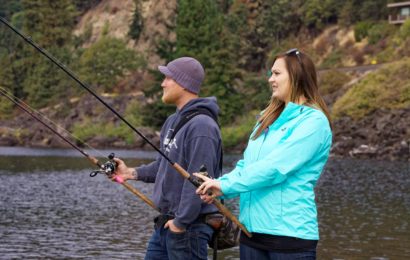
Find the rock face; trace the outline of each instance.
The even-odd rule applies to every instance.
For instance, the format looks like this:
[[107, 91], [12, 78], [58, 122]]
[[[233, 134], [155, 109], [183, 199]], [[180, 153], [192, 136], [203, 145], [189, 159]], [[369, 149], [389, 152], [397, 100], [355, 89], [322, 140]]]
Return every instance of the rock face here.
[[410, 161], [410, 108], [398, 110], [378, 110], [362, 119], [358, 121], [354, 121], [350, 118], [346, 117], [334, 122], [334, 138], [331, 153], [337, 156], [347, 156], [361, 158], [370, 158], [394, 160], [403, 160]]
[[[135, 143], [127, 144], [122, 138], [112, 137], [103, 137], [105, 133], [96, 132], [95, 135], [87, 140], [78, 140], [65, 129], [71, 129], [73, 125], [87, 118], [91, 118], [96, 122], [112, 122], [115, 126], [123, 123], [110, 111], [102, 106], [96, 99], [87, 96], [77, 100], [49, 108], [43, 109], [40, 112], [48, 118], [61, 118], [55, 122], [48, 121], [43, 119], [43, 121], [54, 129], [60, 134], [68, 139], [77, 145], [81, 146], [85, 142], [89, 145], [95, 148], [133, 148], [153, 150], [143, 139], [136, 134]], [[43, 125], [26, 113], [22, 112], [12, 120], [6, 121], [0, 121], [0, 146], [21, 146], [65, 148], [72, 147]], [[121, 115], [123, 115], [127, 104], [133, 99], [138, 99], [142, 103], [145, 101], [143, 95], [124, 95], [115, 97], [103, 97], [104, 101], [112, 107]], [[159, 146], [159, 133], [153, 129], [146, 127], [136, 127], [138, 131], [145, 135], [154, 145]], [[62, 118], [61, 113], [65, 113], [67, 115]], [[92, 120], [89, 124], [93, 124]]]
[[112, 37], [123, 39], [128, 41], [128, 47], [133, 48], [144, 56], [149, 67], [154, 68], [159, 64], [163, 63], [156, 52], [158, 46], [161, 41], [175, 41], [176, 36], [174, 30], [170, 29], [175, 25], [177, 2], [176, 0], [153, 0], [137, 1], [139, 5], [138, 9], [142, 18], [142, 31], [137, 41], [133, 40], [128, 37], [129, 27], [133, 20], [133, 14], [136, 9], [136, 0], [124, 0], [120, 1], [112, 0], [103, 0], [95, 7], [91, 9], [82, 16], [75, 29], [73, 34], [78, 35], [86, 34], [91, 28], [91, 37], [84, 43], [84, 47], [87, 47], [101, 38], [104, 30], [108, 27], [107, 34]]

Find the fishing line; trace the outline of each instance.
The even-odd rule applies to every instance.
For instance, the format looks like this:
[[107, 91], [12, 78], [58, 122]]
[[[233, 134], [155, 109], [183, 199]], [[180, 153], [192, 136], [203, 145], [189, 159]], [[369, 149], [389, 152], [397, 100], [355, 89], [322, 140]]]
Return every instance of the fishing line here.
[[[115, 154], [111, 154], [108, 157], [110, 160], [103, 164], [98, 161], [98, 159], [90, 155], [65, 137], [56, 130], [43, 121], [38, 116], [23, 105], [13, 99], [12, 95], [8, 95], [7, 91], [5, 91], [1, 87], [0, 94], [1, 94], [42, 124], [55, 134], [61, 138], [69, 144], [76, 150], [83, 154], [93, 164], [98, 166], [99, 170], [91, 172], [90, 176], [93, 177], [100, 173], [106, 174], [108, 177], [112, 177], [114, 173], [116, 168], [116, 164], [113, 160]], [[158, 211], [158, 209], [154, 203], [140, 191], [131, 185], [124, 181], [117, 178], [116, 181], [119, 183], [135, 195], [141, 199], [155, 210]]]
[[[6, 20], [0, 16], [0, 22], [4, 23], [8, 27], [27, 42], [29, 44], [37, 50], [65, 72], [69, 76], [76, 81], [79, 85], [85, 89], [113, 113], [129, 127], [150, 145], [154, 149], [166, 160], [173, 166], [176, 171], [195, 186], [199, 187], [200, 183], [199, 180], [192, 176], [183, 168], [177, 163], [173, 161], [162, 151], [157, 147], [153, 143], [116, 111], [110, 106], [94, 92], [91, 89], [88, 85], [79, 80], [77, 76], [69, 69], [63, 64], [39, 46], [30, 38], [26, 36], [13, 26]], [[224, 215], [239, 226], [244, 233], [249, 237], [252, 236], [243, 224], [233, 215], [231, 211], [226, 208], [219, 200], [214, 200], [213, 203], [223, 215]], [[80, 149], [80, 150], [88, 159], [90, 156]], [[125, 181], [121, 184], [126, 185]], [[210, 191], [208, 195], [212, 195]], [[61, 138], [65, 138], [63, 137], [60, 135]]]

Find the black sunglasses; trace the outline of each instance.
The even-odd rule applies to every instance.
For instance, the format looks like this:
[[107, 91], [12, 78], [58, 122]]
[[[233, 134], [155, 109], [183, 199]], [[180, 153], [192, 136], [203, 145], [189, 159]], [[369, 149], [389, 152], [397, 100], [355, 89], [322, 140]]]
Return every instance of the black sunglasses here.
[[292, 48], [294, 49], [291, 49], [285, 52], [287, 53], [284, 53], [288, 56], [294, 54], [296, 55], [301, 66], [303, 67], [302, 62], [300, 57], [300, 53], [302, 53], [296, 48]]
[[[301, 53], [297, 48], [293, 48], [285, 52], [285, 55], [288, 56], [293, 54], [296, 55], [297, 58], [299, 63], [303, 70], [303, 64], [301, 60], [300, 53]], [[272, 71], [270, 69], [267, 71], [267, 75], [269, 79], [272, 75]]]

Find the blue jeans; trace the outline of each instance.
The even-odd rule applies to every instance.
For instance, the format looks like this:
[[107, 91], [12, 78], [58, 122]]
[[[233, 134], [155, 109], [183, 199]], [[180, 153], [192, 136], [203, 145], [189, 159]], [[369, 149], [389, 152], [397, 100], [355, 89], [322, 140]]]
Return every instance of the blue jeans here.
[[262, 260], [315, 260], [316, 258], [316, 251], [315, 249], [309, 250], [303, 252], [291, 253], [281, 253], [269, 251], [258, 249], [241, 244], [240, 245], [240, 259], [243, 260], [255, 260], [253, 259]]
[[207, 244], [209, 240], [211, 240], [213, 233], [213, 229], [205, 223], [196, 223], [188, 226], [185, 232], [181, 233], [174, 233], [168, 229], [160, 228], [156, 228], [148, 244], [147, 252], [144, 260], [165, 260], [167, 259], [172, 260], [207, 259]]

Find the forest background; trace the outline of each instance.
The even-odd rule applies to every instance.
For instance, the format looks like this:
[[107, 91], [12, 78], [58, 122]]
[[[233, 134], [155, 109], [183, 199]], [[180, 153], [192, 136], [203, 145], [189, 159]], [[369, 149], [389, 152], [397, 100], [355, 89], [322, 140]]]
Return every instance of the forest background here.
[[[401, 25], [388, 24], [388, 3], [398, 1], [375, 0], [363, 1], [309, 0], [305, 1], [265, 0], [141, 0], [137, 1], [91, 0], [87, 1], [73, 0], [28, 0], [10, 1], [0, 0], [0, 14], [72, 70], [133, 124], [155, 142], [159, 141], [158, 131], [165, 118], [176, 109], [160, 102], [162, 76], [155, 68], [180, 56], [193, 56], [203, 64], [206, 70], [206, 80], [200, 96], [216, 96], [221, 109], [220, 119], [225, 149], [229, 151], [239, 151], [243, 149], [255, 121], [255, 116], [268, 104], [270, 93], [266, 73], [277, 53], [296, 47], [312, 57], [319, 71], [320, 90], [331, 110], [334, 123], [334, 142], [331, 155], [372, 158], [409, 160], [410, 126], [410, 19]], [[2, 24], [0, 24], [0, 86], [40, 111], [82, 140], [95, 147], [148, 148], [144, 142], [61, 71]], [[36, 146], [59, 147], [66, 146], [59, 139], [35, 123], [2, 97], [0, 107], [0, 146]], [[364, 65], [368, 67], [348, 68]]]

